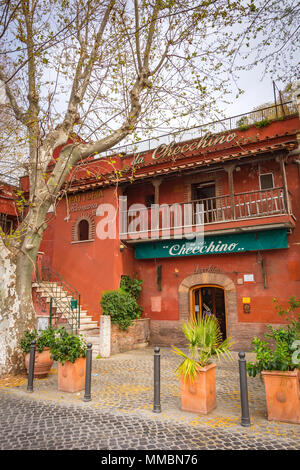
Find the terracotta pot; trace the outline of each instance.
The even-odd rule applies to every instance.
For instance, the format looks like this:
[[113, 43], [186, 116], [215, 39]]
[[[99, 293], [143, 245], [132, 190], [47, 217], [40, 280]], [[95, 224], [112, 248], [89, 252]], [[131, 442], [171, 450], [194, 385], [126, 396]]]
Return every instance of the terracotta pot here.
[[84, 389], [85, 387], [86, 360], [87, 358], [80, 358], [76, 359], [74, 363], [67, 361], [63, 366], [60, 362], [58, 365], [58, 390], [72, 393], [80, 391]]
[[184, 382], [181, 378], [181, 406], [182, 410], [187, 411], [206, 414], [208, 413], [216, 407], [216, 393], [215, 370], [216, 364], [213, 363], [206, 366], [199, 370], [196, 377], [193, 382], [191, 379]]
[[[42, 378], [47, 377], [50, 371], [54, 361], [51, 359], [50, 354], [50, 348], [44, 348], [44, 350], [40, 353], [36, 350], [35, 354], [34, 371], [34, 377], [37, 378]], [[30, 353], [25, 354], [25, 366], [28, 374], [29, 372]]]
[[268, 420], [282, 421], [300, 424], [300, 371], [297, 370], [285, 372], [279, 371], [263, 371], [262, 375], [264, 379], [268, 416]]

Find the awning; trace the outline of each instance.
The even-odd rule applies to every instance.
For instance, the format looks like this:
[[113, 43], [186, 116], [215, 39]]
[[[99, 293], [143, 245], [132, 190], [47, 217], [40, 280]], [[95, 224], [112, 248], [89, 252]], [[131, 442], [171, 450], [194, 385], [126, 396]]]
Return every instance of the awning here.
[[169, 258], [189, 256], [210, 255], [217, 255], [235, 253], [243, 253], [249, 251], [270, 250], [288, 248], [287, 237], [287, 229], [276, 229], [253, 232], [238, 233], [233, 234], [212, 236], [204, 236], [203, 240], [199, 239], [188, 240], [182, 239], [142, 243], [135, 246], [135, 255], [136, 259], [164, 258]]

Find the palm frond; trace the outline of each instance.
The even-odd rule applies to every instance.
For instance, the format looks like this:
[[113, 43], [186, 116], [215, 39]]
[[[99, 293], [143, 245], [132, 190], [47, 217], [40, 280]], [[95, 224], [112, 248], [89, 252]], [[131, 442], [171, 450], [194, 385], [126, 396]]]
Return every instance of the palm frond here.
[[189, 356], [173, 345], [173, 352], [183, 358], [183, 360], [176, 370], [176, 375], [182, 377], [185, 381], [188, 377], [193, 379], [196, 375], [198, 369], [207, 365], [212, 357], [216, 356], [218, 360], [224, 358], [229, 360], [233, 359], [230, 349], [233, 344], [233, 340], [230, 338], [226, 338], [223, 342], [222, 335], [218, 321], [214, 316], [210, 316], [200, 319], [196, 319], [182, 323], [182, 330], [187, 340], [190, 354]]

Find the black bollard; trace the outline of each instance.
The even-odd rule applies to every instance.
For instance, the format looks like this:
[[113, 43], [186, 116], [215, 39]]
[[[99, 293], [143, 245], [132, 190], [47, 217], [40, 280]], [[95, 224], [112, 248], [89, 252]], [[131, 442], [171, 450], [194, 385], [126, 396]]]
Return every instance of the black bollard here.
[[154, 401], [153, 412], [156, 413], [160, 413], [161, 411], [160, 396], [160, 358], [159, 351], [160, 353], [160, 348], [156, 346], [154, 349]]
[[31, 342], [30, 351], [30, 357], [29, 366], [28, 379], [27, 392], [33, 392], [33, 384], [34, 370], [35, 356], [36, 342], [34, 341]]
[[239, 352], [239, 364], [240, 384], [241, 406], [242, 412], [241, 425], [245, 427], [249, 427], [251, 425], [250, 420], [249, 409], [248, 398], [247, 377], [246, 364], [245, 353], [243, 352]]
[[91, 401], [91, 382], [92, 362], [92, 344], [88, 342], [87, 346], [86, 359], [86, 366], [85, 387], [85, 394], [83, 400], [83, 401], [88, 402], [86, 401]]

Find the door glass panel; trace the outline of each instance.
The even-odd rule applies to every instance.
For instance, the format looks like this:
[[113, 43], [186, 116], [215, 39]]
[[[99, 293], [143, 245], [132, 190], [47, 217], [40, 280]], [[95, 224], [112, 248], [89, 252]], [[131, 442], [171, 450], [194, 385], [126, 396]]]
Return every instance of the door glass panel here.
[[202, 315], [205, 316], [209, 316], [214, 314], [213, 303], [213, 288], [211, 287], [204, 287], [201, 289], [202, 307]]
[[192, 292], [193, 296], [193, 301], [194, 313], [196, 320], [206, 316], [214, 315], [217, 319], [219, 323], [222, 335], [223, 340], [225, 340], [227, 336], [226, 329], [226, 318], [225, 305], [224, 290], [220, 288], [212, 286], [205, 286], [194, 289]]
[[196, 289], [194, 292], [194, 297], [195, 315], [195, 319], [199, 319], [201, 314], [200, 309], [200, 289]]
[[226, 327], [225, 306], [224, 293], [223, 289], [215, 288], [215, 314], [217, 319], [219, 323], [222, 334], [223, 340], [226, 339]]

